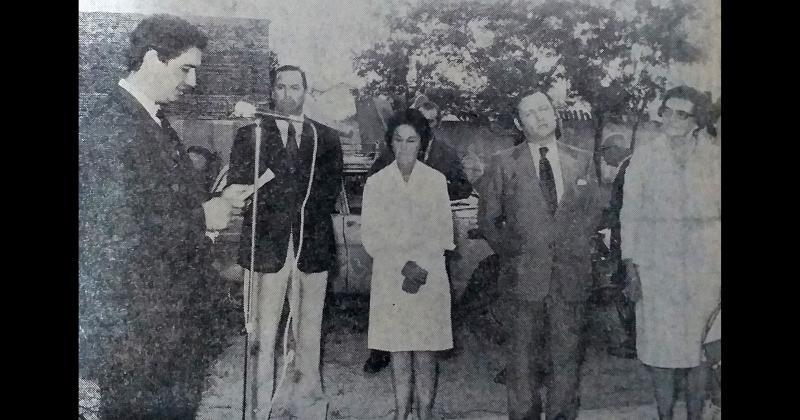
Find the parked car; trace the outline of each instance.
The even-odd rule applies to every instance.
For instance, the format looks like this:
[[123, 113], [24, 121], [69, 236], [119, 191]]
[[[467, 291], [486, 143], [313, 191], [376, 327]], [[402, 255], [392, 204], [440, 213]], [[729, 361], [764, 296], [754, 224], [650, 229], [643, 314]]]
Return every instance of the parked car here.
[[[332, 216], [337, 247], [337, 263], [330, 280], [330, 290], [335, 293], [358, 294], [369, 294], [372, 260], [363, 247], [360, 231], [361, 225], [361, 202], [367, 171], [373, 160], [360, 158], [360, 160], [345, 162], [344, 185]], [[493, 253], [487, 242], [477, 234], [477, 195], [474, 194], [468, 198], [451, 202], [454, 224], [456, 250], [450, 268], [457, 297], [465, 289], [471, 275], [481, 261]], [[235, 264], [241, 228], [242, 217], [238, 217], [218, 238], [217, 267], [222, 271], [224, 276], [232, 280], [242, 275], [242, 268]]]

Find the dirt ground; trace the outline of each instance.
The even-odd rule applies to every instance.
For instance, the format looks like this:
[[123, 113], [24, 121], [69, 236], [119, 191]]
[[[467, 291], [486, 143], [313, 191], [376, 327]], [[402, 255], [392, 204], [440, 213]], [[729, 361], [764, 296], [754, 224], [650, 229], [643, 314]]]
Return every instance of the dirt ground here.
[[[328, 419], [391, 419], [393, 414], [393, 393], [389, 368], [375, 375], [365, 374], [361, 368], [368, 356], [366, 326], [368, 313], [363, 301], [332, 301], [326, 315], [323, 357], [323, 378], [326, 393], [330, 400]], [[496, 384], [492, 379], [502, 368], [503, 360], [501, 347], [477, 326], [469, 325], [457, 331], [456, 339], [462, 350], [453, 358], [440, 362], [440, 376], [435, 408], [436, 413], [446, 419], [469, 418], [502, 418], [506, 413], [506, 390], [504, 385]], [[587, 354], [582, 368], [581, 401], [582, 409], [590, 410], [641, 406], [652, 403], [649, 381], [641, 364], [636, 360], [618, 358], [607, 355], [602, 334], [591, 334], [587, 338]], [[232, 419], [241, 417], [242, 372], [244, 336], [235, 336], [231, 345], [210, 370], [210, 384], [204, 396], [198, 419]], [[290, 418], [279, 396], [275, 411], [277, 418]], [[632, 418], [644, 418], [631, 411]], [[615, 416], [598, 418], [620, 418]]]
[[[324, 320], [323, 355], [323, 379], [326, 393], [329, 399], [328, 419], [391, 419], [393, 415], [393, 393], [389, 368], [375, 375], [365, 374], [362, 367], [368, 356], [366, 327], [368, 310], [364, 299], [345, 299], [329, 300]], [[435, 414], [445, 419], [506, 419], [506, 386], [494, 382], [493, 378], [503, 367], [502, 347], [491, 337], [491, 324], [474, 324], [469, 322], [455, 333], [461, 351], [454, 357], [440, 362], [439, 385], [435, 405]], [[623, 359], [608, 355], [605, 349], [607, 342], [605, 332], [595, 324], [588, 330], [586, 356], [582, 367], [580, 420], [621, 419], [656, 419], [656, 415], [649, 378], [642, 364], [637, 359]], [[197, 418], [207, 420], [240, 419], [241, 415], [244, 335], [231, 334], [231, 344], [208, 371], [208, 383]], [[284, 399], [279, 396], [271, 418], [290, 419]], [[678, 420], [685, 418], [685, 407], [679, 402], [675, 413]], [[592, 317], [598, 320], [610, 314], [594, 311]]]

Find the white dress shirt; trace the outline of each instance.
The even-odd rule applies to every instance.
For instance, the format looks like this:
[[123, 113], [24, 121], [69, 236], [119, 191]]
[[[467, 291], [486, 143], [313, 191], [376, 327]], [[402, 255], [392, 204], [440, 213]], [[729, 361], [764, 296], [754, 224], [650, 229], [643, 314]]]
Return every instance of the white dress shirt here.
[[[281, 119], [276, 119], [275, 121], [278, 128], [280, 132], [282, 142], [285, 148], [286, 147], [288, 135], [288, 125], [290, 122], [289, 120]], [[301, 137], [303, 129], [303, 122], [292, 121], [291, 122], [295, 129], [295, 137], [296, 143], [299, 149], [301, 141]], [[304, 114], [293, 116], [290, 117], [301, 119], [299, 120], [304, 120]]]
[[557, 194], [557, 199], [560, 203], [564, 190], [562, 170], [561, 169], [557, 143], [555, 140], [543, 143], [538, 143], [528, 142], [528, 143], [536, 169], [536, 175], [539, 176], [539, 162], [541, 158], [541, 154], [539, 150], [542, 147], [547, 147], [548, 151], [546, 157], [550, 163], [554, 176], [555, 185]]
[[160, 125], [162, 124], [161, 120], [156, 116], [157, 112], [160, 110], [160, 106], [147, 96], [124, 79], [120, 79], [118, 85], [124, 89], [132, 95], [145, 109], [156, 122]]

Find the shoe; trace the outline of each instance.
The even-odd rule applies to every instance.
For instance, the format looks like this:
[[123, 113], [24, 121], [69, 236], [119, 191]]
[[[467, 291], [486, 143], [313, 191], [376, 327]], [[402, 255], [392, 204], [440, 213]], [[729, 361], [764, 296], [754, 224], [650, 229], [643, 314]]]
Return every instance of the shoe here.
[[635, 359], [637, 356], [636, 349], [625, 345], [615, 346], [608, 347], [607, 352], [611, 355], [615, 357], [627, 359]]
[[439, 356], [440, 360], [449, 360], [455, 358], [458, 354], [459, 352], [455, 347], [448, 350], [443, 351], [439, 352]]
[[493, 379], [495, 383], [503, 385], [507, 384], [506, 383], [506, 369], [504, 368], [495, 375], [494, 379]]
[[374, 374], [378, 373], [389, 365], [390, 361], [390, 356], [388, 352], [382, 352], [372, 351], [369, 358], [365, 363], [363, 368], [365, 373]]

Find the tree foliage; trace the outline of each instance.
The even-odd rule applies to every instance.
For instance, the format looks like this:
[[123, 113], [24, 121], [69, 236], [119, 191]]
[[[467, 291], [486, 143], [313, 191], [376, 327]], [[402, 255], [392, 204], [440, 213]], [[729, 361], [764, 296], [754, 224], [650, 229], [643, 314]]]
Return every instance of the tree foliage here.
[[355, 71], [368, 82], [361, 92], [368, 95], [387, 95], [406, 103], [419, 93], [424, 93], [440, 104], [445, 111], [467, 120], [503, 119], [515, 105], [513, 101], [522, 93], [536, 88], [548, 90], [558, 82], [566, 85], [567, 102], [582, 100], [589, 105], [594, 123], [595, 157], [599, 177], [599, 153], [603, 124], [611, 116], [635, 116], [634, 132], [647, 107], [666, 87], [669, 64], [677, 62], [692, 62], [700, 58], [700, 51], [689, 42], [686, 26], [695, 9], [691, 4], [677, 0], [668, 6], [653, 5], [652, 0], [637, 0], [632, 6], [629, 0], [558, 0], [535, 4], [528, 1], [508, 0], [498, 3], [475, 1], [464, 3], [428, 3], [418, 6], [405, 16], [396, 16], [389, 19], [390, 37], [358, 55], [354, 60]]
[[441, 103], [448, 112], [469, 119], [483, 115], [493, 117], [506, 112], [514, 105], [510, 101], [524, 91], [539, 87], [547, 90], [559, 81], [566, 83], [568, 96], [587, 101], [595, 115], [640, 113], [646, 103], [665, 87], [666, 67], [672, 62], [696, 61], [700, 52], [689, 43], [683, 25], [693, 12], [692, 5], [678, 2], [668, 7], [653, 6], [649, 0], [638, 0], [627, 15], [623, 10], [628, 1], [613, 1], [601, 6], [599, 1], [550, 1], [539, 4], [516, 0], [502, 2], [430, 3], [420, 5], [404, 16], [389, 18], [390, 37], [358, 55], [354, 61], [355, 71], [368, 81], [362, 92], [369, 95], [388, 95], [408, 101], [418, 93], [425, 93]]

